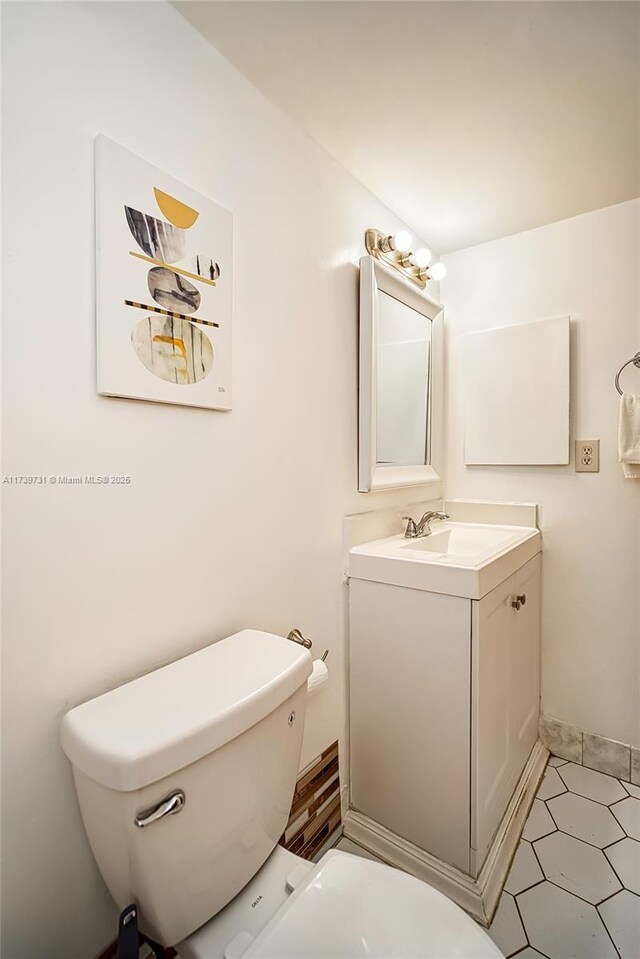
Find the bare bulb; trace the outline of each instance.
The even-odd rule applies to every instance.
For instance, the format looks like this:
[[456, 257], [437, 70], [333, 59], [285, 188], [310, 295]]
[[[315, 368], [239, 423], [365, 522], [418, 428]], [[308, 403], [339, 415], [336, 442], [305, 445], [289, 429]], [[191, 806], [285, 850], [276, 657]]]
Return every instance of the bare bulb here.
[[445, 265], [441, 262], [435, 262], [429, 269], [429, 274], [431, 279], [438, 281], [444, 279], [447, 273], [447, 269]]
[[412, 242], [412, 238], [410, 233], [406, 231], [398, 231], [393, 238], [393, 246], [395, 250], [401, 253], [405, 253], [410, 250]]
[[432, 253], [428, 248], [424, 247], [416, 250], [412, 257], [412, 263], [413, 265], [422, 269], [428, 267], [432, 259]]

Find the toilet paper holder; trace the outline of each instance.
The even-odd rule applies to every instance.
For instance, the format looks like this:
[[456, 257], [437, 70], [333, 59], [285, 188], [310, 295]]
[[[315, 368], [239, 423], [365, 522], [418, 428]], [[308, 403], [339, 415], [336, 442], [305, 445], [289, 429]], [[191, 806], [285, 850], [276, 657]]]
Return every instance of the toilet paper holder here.
[[[311, 640], [303, 635], [301, 631], [297, 628], [292, 628], [287, 636], [288, 640], [295, 642], [310, 650], [313, 644]], [[324, 663], [329, 655], [329, 650], [327, 648], [321, 658]]]

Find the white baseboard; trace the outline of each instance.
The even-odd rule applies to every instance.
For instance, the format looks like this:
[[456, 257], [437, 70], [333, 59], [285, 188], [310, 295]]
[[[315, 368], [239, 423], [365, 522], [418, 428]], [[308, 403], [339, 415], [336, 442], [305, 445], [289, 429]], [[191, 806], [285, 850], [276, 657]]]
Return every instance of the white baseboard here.
[[351, 808], [347, 811], [343, 824], [344, 835], [361, 845], [384, 861], [405, 871], [428, 883], [449, 897], [483, 925], [488, 926], [493, 917], [528, 815], [545, 768], [549, 752], [539, 739], [532, 751], [494, 838], [479, 874], [475, 879], [458, 868], [446, 863], [392, 832], [370, 818]]

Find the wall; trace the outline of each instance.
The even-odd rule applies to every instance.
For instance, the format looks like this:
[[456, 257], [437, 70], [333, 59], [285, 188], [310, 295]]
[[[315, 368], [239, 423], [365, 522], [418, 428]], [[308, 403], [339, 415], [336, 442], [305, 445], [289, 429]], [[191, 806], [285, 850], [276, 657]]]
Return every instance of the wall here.
[[[447, 497], [538, 502], [544, 541], [543, 570], [542, 709], [547, 714], [604, 736], [639, 745], [640, 741], [640, 618], [639, 601], [640, 483], [624, 480], [617, 458], [617, 394], [614, 387], [614, 373], [640, 346], [639, 277], [639, 231], [640, 201], [632, 201], [446, 256], [449, 273], [442, 285], [447, 330]], [[463, 426], [462, 337], [466, 332], [570, 314], [573, 318], [572, 355], [571, 438], [601, 438], [600, 474], [574, 474], [573, 465], [553, 467], [465, 467], [463, 457]], [[625, 371], [623, 384], [640, 392], [638, 373]], [[540, 382], [540, 404], [545, 402], [545, 387]]]
[[[245, 626], [284, 633], [296, 624], [315, 639], [316, 651], [330, 648], [331, 686], [309, 704], [303, 765], [344, 732], [341, 522], [346, 512], [423, 498], [421, 492], [357, 495], [357, 269], [365, 226], [399, 229], [401, 223], [251, 86], [171, 8], [163, 3], [4, 3], [5, 289], [5, 475], [130, 474], [131, 486], [5, 486], [4, 723], [4, 958], [9, 959], [87, 959], [115, 936], [114, 908], [94, 866], [79, 818], [68, 764], [58, 745], [58, 721], [68, 707]], [[93, 207], [93, 137], [100, 131], [230, 209], [235, 216], [235, 412], [227, 414], [104, 398], [95, 394]]]

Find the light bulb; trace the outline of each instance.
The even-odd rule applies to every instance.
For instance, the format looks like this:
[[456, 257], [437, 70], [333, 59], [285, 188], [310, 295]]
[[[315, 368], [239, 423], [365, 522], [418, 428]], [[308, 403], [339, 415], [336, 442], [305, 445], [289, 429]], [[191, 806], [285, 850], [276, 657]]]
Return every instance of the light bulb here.
[[447, 273], [447, 269], [445, 265], [441, 262], [435, 262], [429, 269], [429, 274], [431, 279], [438, 281], [444, 279]]
[[412, 257], [412, 264], [420, 268], [424, 268], [428, 267], [432, 259], [432, 253], [428, 248], [424, 247], [416, 250]]
[[395, 250], [401, 253], [405, 253], [410, 250], [412, 242], [412, 238], [410, 233], [406, 231], [398, 231], [393, 238], [393, 246]]

